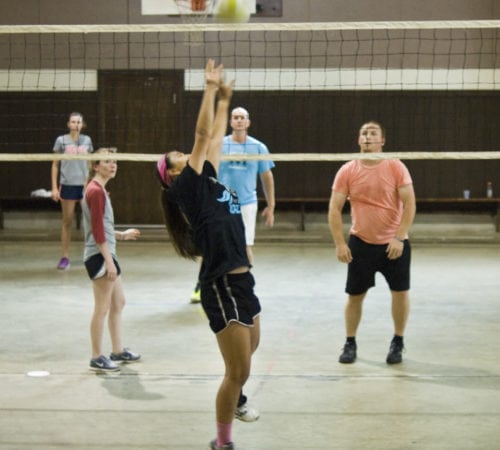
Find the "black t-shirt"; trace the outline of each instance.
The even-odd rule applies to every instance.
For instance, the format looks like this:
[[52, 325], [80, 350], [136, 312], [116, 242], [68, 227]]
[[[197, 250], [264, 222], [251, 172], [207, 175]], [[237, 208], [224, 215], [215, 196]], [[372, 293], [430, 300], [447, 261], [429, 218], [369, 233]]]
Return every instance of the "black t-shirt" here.
[[200, 273], [200, 281], [205, 282], [211, 281], [238, 267], [249, 266], [249, 262], [246, 251], [244, 227], [241, 215], [240, 206], [236, 192], [218, 182], [216, 172], [212, 164], [206, 160], [204, 164], [202, 174], [198, 175], [188, 164], [174, 182], [169, 194], [177, 202], [193, 228], [194, 234], [194, 243], [201, 252], [203, 257], [203, 261]]

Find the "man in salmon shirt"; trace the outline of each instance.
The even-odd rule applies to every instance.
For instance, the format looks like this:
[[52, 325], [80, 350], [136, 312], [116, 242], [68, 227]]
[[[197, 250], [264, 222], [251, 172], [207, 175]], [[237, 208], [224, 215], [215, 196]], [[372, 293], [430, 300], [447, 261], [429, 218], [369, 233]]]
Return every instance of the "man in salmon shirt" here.
[[[401, 161], [394, 159], [360, 159], [345, 163], [336, 174], [333, 184], [329, 207], [329, 226], [336, 248], [337, 260], [348, 264], [346, 291], [348, 295], [345, 311], [346, 342], [342, 353], [339, 358], [339, 363], [353, 363], [357, 356], [356, 333], [361, 319], [363, 301], [369, 288], [375, 286], [375, 272], [383, 273], [391, 292], [392, 300], [392, 316], [394, 324], [394, 334], [386, 360], [388, 364], [402, 363], [403, 338], [410, 308], [409, 296], [411, 247], [408, 238], [408, 231], [414, 220], [416, 209], [415, 196], [411, 177], [407, 168]], [[382, 152], [385, 141], [385, 131], [378, 122], [370, 121], [360, 127], [358, 143], [361, 153], [369, 154]], [[344, 238], [342, 216], [342, 210], [347, 198], [350, 202], [352, 223], [347, 244]]]

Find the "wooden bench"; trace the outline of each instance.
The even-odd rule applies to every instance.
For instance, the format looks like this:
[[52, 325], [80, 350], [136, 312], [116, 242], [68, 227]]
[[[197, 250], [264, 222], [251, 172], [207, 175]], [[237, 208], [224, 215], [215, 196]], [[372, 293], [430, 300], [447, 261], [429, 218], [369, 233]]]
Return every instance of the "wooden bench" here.
[[[60, 211], [61, 207], [60, 202], [54, 202], [51, 198], [41, 197], [7, 197], [3, 198], [0, 198], [0, 229], [4, 229], [4, 212], [9, 211]], [[75, 209], [76, 228], [80, 230], [81, 224], [81, 217], [82, 219], [81, 209], [78, 204]]]
[[[500, 232], [500, 198], [476, 198], [466, 199], [458, 198], [417, 198], [417, 212], [440, 212], [449, 211], [470, 213], [474, 212], [483, 213], [489, 213], [494, 219], [494, 223], [496, 232]], [[300, 214], [300, 230], [305, 231], [306, 227], [306, 215], [308, 207], [328, 209], [329, 198], [323, 197], [303, 197], [279, 198], [276, 198], [276, 209], [283, 207], [286, 209], [298, 209]], [[265, 199], [259, 197], [259, 202], [265, 203]], [[346, 211], [349, 211], [349, 205], [346, 201]]]
[[417, 212], [441, 212], [448, 211], [470, 213], [489, 213], [493, 218], [496, 232], [500, 232], [500, 198], [488, 198], [472, 198], [468, 199], [462, 198], [417, 198]]

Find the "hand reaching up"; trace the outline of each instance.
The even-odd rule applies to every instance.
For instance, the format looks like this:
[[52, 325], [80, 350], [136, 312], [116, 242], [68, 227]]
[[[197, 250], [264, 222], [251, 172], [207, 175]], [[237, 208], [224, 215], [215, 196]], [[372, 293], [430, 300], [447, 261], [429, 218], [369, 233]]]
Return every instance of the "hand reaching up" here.
[[208, 59], [205, 70], [205, 77], [207, 85], [212, 84], [218, 87], [221, 85], [223, 78], [223, 65], [221, 64], [215, 67], [215, 61], [212, 59]]
[[221, 79], [221, 83], [219, 87], [219, 91], [218, 96], [219, 94], [219, 100], [225, 100], [229, 101], [231, 98], [233, 94], [233, 90], [235, 82], [234, 80], [227, 84], [222, 80]]

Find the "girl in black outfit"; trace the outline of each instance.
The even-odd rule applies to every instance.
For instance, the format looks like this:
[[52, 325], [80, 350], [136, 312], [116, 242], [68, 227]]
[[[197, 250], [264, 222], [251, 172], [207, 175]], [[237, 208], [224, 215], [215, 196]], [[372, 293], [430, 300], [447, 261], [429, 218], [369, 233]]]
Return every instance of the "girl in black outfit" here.
[[[213, 60], [208, 60], [205, 71], [206, 84], [196, 125], [195, 142], [190, 156], [174, 150], [166, 154], [158, 161], [157, 167], [162, 186], [162, 202], [166, 224], [175, 249], [181, 256], [194, 259], [198, 256], [204, 257], [200, 271], [201, 293], [201, 302], [216, 338], [225, 363], [225, 374], [216, 398], [217, 439], [210, 443], [210, 449], [232, 449], [231, 428], [241, 391], [250, 373], [251, 357], [258, 345], [260, 334], [259, 314], [261, 310], [259, 302], [253, 291], [254, 281], [247, 256], [243, 222], [236, 193], [217, 181], [217, 172], [221, 158], [222, 140], [225, 134], [233, 83], [225, 85], [222, 75], [222, 65], [215, 67]], [[215, 114], [214, 106], [217, 95], [218, 99]]]

